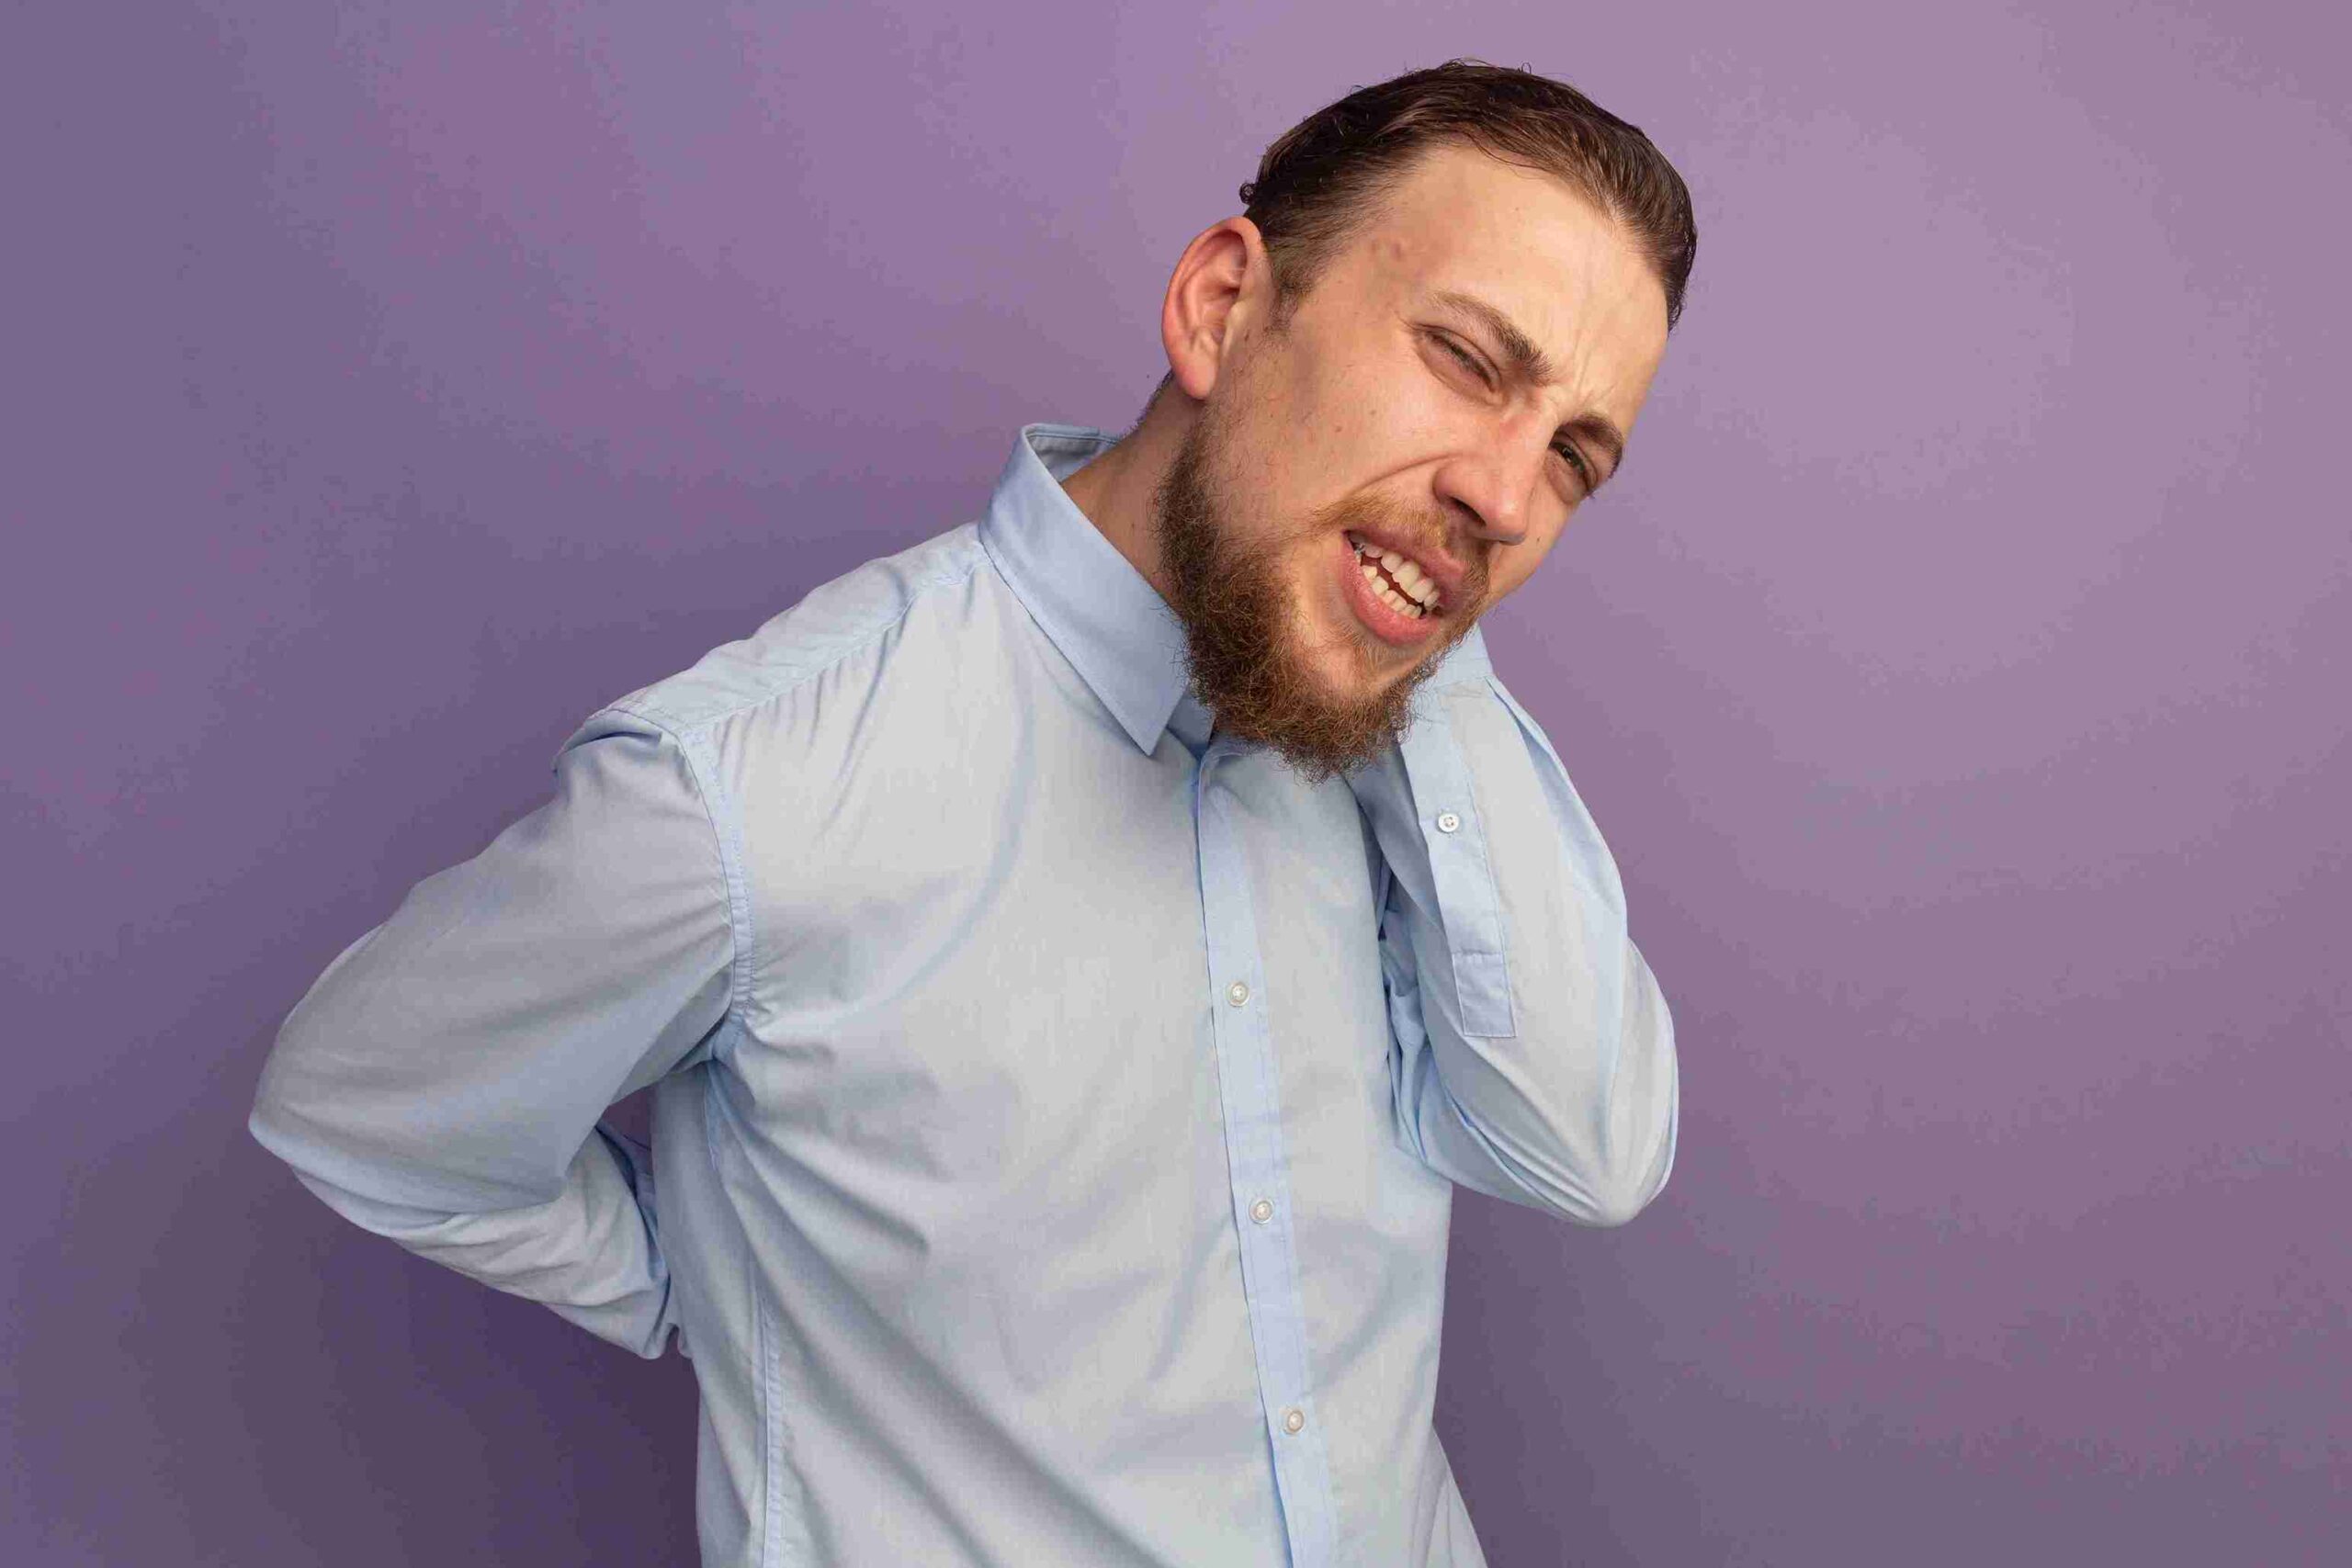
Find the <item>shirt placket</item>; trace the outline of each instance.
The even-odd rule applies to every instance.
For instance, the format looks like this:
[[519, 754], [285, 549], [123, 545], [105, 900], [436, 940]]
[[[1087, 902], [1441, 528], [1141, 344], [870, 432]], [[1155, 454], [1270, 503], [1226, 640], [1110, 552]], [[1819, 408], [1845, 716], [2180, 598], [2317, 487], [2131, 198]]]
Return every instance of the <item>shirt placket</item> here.
[[1203, 912], [1232, 1216], [1238, 1237], [1261, 1403], [1291, 1555], [1295, 1568], [1325, 1568], [1333, 1562], [1335, 1526], [1327, 1453], [1310, 1382], [1306, 1325], [1295, 1252], [1270, 1013], [1272, 1002], [1258, 942], [1249, 874], [1227, 786], [1217, 784], [1218, 763], [1233, 755], [1212, 743], [1195, 774], [1193, 804], [1200, 855]]

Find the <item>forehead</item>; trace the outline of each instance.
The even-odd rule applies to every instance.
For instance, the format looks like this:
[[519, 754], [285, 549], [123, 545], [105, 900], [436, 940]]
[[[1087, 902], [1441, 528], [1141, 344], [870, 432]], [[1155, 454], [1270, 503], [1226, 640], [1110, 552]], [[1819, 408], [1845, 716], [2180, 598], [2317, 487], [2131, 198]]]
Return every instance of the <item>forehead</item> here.
[[1430, 308], [1435, 295], [1450, 289], [1477, 296], [1499, 309], [1560, 365], [1564, 378], [1589, 395], [1629, 391], [1637, 402], [1663, 354], [1667, 337], [1664, 290], [1629, 237], [1592, 204], [1555, 176], [1506, 163], [1472, 147], [1440, 143], [1413, 166], [1333, 268], [1348, 275], [1356, 299], [1379, 316]]

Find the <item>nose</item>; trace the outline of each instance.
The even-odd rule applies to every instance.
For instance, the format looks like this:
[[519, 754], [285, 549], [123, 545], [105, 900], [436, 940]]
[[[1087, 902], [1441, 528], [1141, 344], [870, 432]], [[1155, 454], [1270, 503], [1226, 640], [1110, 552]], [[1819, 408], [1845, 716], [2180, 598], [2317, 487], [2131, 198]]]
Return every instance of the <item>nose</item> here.
[[1472, 537], [1507, 545], [1520, 543], [1528, 534], [1529, 498], [1538, 481], [1543, 454], [1539, 447], [1531, 462], [1520, 443], [1508, 446], [1498, 440], [1479, 448], [1460, 453], [1441, 467], [1434, 480], [1438, 496], [1449, 510], [1462, 513]]

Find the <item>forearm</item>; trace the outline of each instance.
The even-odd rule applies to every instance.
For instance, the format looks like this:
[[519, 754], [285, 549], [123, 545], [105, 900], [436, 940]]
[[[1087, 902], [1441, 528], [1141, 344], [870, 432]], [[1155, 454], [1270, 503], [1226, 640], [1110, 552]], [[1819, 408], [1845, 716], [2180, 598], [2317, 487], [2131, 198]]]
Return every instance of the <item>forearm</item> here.
[[676, 1319], [668, 1268], [662, 1252], [650, 1151], [602, 1123], [574, 1156], [555, 1198], [529, 1207], [461, 1213], [390, 1203], [361, 1196], [306, 1168], [273, 1138], [264, 1114], [257, 1110], [251, 1128], [258, 1140], [287, 1159], [300, 1182], [344, 1219], [414, 1254], [503, 1292], [538, 1303], [598, 1337], [649, 1359], [661, 1357]]
[[1401, 992], [1391, 1004], [1404, 1063], [1397, 1093], [1400, 1132], [1432, 1167], [1475, 1189], [1588, 1224], [1623, 1224], [1657, 1195], [1670, 1171], [1678, 1118], [1678, 1076], [1671, 1015], [1656, 977], [1630, 937], [1622, 884], [1607, 847], [1541, 730], [1487, 672], [1420, 694], [1416, 722], [1389, 757], [1357, 781], [1357, 792], [1391, 874], [1385, 964]]
[[649, 1359], [662, 1353], [673, 1315], [648, 1149], [601, 1120], [616, 1100], [710, 1057], [729, 1013], [736, 947], [725, 866], [691, 759], [655, 721], [616, 706], [591, 716], [559, 751], [556, 797], [504, 829], [480, 854], [416, 883], [389, 919], [338, 954], [287, 1017], [262, 1072], [248, 1131], [328, 1206], [359, 1226], [498, 1290], [541, 1303], [592, 1333]]

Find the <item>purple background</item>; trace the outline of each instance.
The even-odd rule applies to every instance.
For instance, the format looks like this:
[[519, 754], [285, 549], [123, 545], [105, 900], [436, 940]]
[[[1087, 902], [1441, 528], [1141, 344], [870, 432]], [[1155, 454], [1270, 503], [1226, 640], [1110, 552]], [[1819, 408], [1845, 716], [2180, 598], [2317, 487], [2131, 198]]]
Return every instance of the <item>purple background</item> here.
[[6, 1532], [11, 1563], [650, 1563], [693, 1560], [691, 1366], [642, 1361], [337, 1221], [243, 1129], [275, 1028], [338, 948], [547, 795], [553, 749], [588, 710], [747, 631], [839, 570], [974, 517], [1021, 422], [1125, 424], [1163, 368], [1155, 322], [1169, 269], [1286, 125], [1355, 85], [1463, 53], [1560, 74], [1653, 133], [1694, 186], [1704, 241], [1689, 308], [1634, 437], [1631, 468], [1487, 627], [1500, 669], [1553, 737], [1612, 845], [1683, 1051], [1682, 1152], [1667, 1194], [1629, 1229], [1596, 1234], [1461, 1195], [1438, 1421], [1495, 1564], [2337, 1563], [2346, 1559], [2352, 919], [2352, 533], [2344, 499], [2348, 31], [2337, 7], [1744, 6], [1137, 6], [602, 10], [413, 4], [12, 9], [1, 46], [6, 892]]

